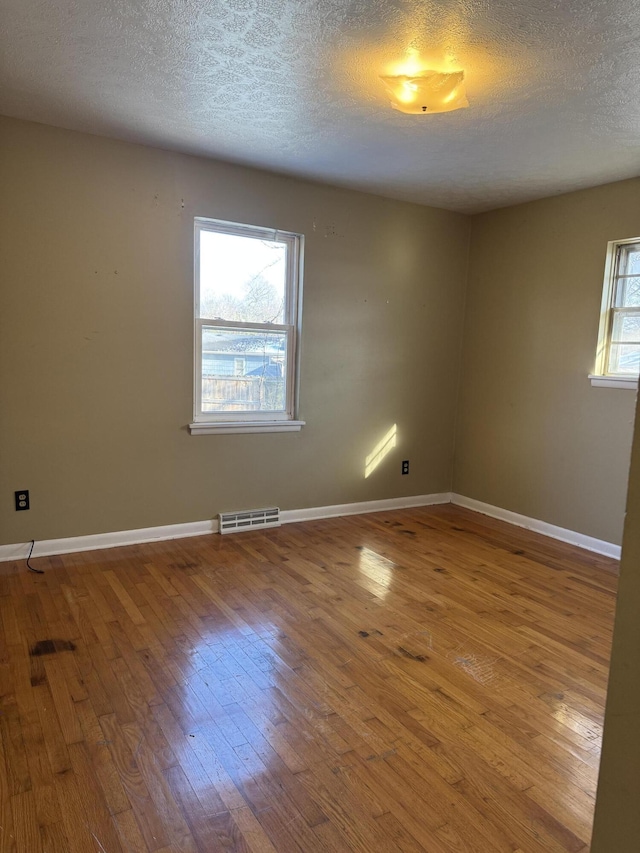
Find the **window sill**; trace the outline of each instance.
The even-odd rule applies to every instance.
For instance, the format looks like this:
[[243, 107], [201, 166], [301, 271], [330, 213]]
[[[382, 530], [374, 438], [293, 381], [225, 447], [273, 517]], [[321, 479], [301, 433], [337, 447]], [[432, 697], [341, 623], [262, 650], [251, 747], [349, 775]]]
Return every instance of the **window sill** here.
[[636, 390], [638, 389], [638, 378], [628, 378], [590, 374], [589, 378], [592, 386], [597, 387], [602, 387], [623, 389]]
[[284, 420], [280, 421], [238, 421], [189, 423], [189, 430], [192, 435], [213, 434], [262, 433], [287, 432], [300, 431], [305, 422], [297, 420]]

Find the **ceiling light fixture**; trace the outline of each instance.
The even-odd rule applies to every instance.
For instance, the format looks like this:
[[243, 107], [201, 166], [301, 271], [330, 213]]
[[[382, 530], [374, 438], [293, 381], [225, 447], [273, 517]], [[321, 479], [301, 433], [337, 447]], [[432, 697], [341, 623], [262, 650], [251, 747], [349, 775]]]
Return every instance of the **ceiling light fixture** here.
[[410, 75], [405, 74], [381, 77], [392, 96], [391, 104], [393, 108], [408, 114], [428, 114], [452, 111], [469, 106], [464, 87], [464, 71], [445, 73], [432, 70], [423, 70]]

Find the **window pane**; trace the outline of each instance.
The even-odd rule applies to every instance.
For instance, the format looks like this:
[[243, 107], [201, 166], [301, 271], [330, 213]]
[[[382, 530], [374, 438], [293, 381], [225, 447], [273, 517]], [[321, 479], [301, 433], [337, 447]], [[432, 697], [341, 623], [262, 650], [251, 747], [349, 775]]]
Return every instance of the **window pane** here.
[[612, 333], [612, 341], [619, 342], [631, 342], [640, 343], [640, 314], [628, 314], [621, 312], [614, 314], [614, 319]]
[[284, 324], [285, 319], [287, 243], [201, 230], [200, 235], [200, 316], [205, 319], [221, 319], [229, 321]]
[[640, 276], [636, 277], [622, 278], [618, 280], [616, 300], [616, 307], [640, 307]]
[[286, 407], [287, 346], [287, 333], [217, 328], [205, 326], [202, 333], [202, 412], [284, 412]]
[[637, 244], [631, 244], [633, 245], [620, 247], [620, 258], [619, 275], [640, 275], [640, 246]]
[[640, 372], [640, 344], [629, 345], [625, 344], [611, 344], [610, 356], [609, 373], [636, 375]]

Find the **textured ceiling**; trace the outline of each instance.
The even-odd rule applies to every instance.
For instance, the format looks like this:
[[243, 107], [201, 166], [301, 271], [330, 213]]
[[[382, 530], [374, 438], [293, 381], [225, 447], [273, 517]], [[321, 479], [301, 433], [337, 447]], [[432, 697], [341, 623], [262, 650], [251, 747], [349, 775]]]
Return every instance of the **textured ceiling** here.
[[[0, 0], [0, 114], [233, 161], [465, 212], [479, 211], [640, 174], [640, 4], [635, 0], [327, 0], [11, 0]], [[410, 116], [391, 109], [380, 75], [390, 71], [412, 49], [435, 70], [465, 69], [469, 109], [429, 116]]]

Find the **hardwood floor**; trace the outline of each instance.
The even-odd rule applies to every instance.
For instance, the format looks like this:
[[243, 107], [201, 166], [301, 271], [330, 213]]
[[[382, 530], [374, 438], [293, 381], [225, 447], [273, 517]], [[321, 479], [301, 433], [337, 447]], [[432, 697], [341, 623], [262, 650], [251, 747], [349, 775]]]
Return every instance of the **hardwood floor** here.
[[140, 853], [144, 851], [278, 851], [338, 851], [458, 853], [543, 853], [588, 851], [596, 782], [616, 584], [615, 563], [456, 507], [444, 506], [306, 523], [261, 532], [206, 537], [35, 560], [45, 575], [27, 573], [24, 563], [4, 564], [0, 572], [0, 853]]

